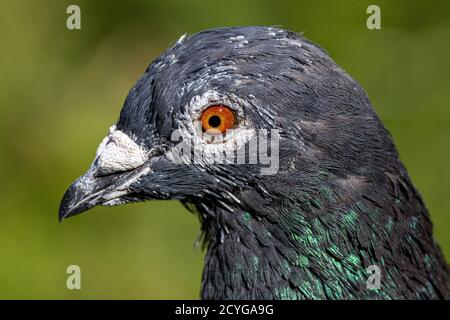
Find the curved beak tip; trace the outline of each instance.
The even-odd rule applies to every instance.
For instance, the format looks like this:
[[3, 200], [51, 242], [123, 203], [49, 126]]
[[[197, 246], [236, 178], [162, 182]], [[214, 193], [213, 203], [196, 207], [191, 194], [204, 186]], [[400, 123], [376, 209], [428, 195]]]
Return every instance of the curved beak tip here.
[[83, 212], [89, 209], [91, 207], [84, 201], [86, 196], [78, 186], [77, 181], [70, 186], [64, 194], [61, 201], [58, 214], [58, 219], [60, 223], [65, 219]]
[[62, 222], [65, 218], [69, 216], [71, 211], [71, 205], [69, 205], [73, 202], [74, 196], [74, 187], [75, 186], [71, 185], [64, 194], [60, 203], [58, 214], [58, 218], [59, 222]]
[[[94, 175], [95, 169], [91, 168], [82, 176], [77, 179], [67, 190], [64, 194], [61, 201], [58, 214], [58, 218], [60, 222], [67, 218], [84, 212], [98, 205], [103, 205], [107, 201], [124, 195], [124, 191], [116, 189], [128, 183], [129, 179], [133, 179], [134, 172], [126, 172], [119, 174], [119, 173], [102, 177], [97, 177]], [[140, 170], [137, 174], [141, 172]]]

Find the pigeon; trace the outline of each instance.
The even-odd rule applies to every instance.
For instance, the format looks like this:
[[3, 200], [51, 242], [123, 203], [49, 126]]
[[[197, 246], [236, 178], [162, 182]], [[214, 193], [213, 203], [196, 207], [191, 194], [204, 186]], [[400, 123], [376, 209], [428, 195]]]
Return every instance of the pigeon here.
[[378, 117], [364, 89], [334, 62], [324, 50], [300, 34], [276, 27], [250, 26], [217, 28], [183, 36], [150, 65], [129, 92], [118, 119], [100, 145], [90, 168], [67, 189], [60, 204], [59, 220], [76, 215], [96, 206], [112, 206], [147, 200], [178, 200], [198, 217], [201, 225], [201, 238], [206, 250], [200, 295], [202, 299], [299, 299], [449, 299], [449, 268], [432, 232], [432, 223], [427, 209], [401, 161], [391, 136]]

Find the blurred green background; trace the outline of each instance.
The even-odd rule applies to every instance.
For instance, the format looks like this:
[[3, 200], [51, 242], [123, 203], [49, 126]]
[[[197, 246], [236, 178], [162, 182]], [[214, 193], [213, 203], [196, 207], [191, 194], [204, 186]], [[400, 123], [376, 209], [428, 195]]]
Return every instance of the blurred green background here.
[[[285, 1], [122, 1], [15, 1], [2, 1], [0, 12], [0, 298], [133, 298], [140, 299], [163, 298], [197, 298], [199, 294], [203, 257], [202, 251], [193, 247], [200, 228], [197, 219], [176, 202], [151, 202], [111, 208], [98, 208], [59, 224], [57, 218], [59, 201], [67, 186], [89, 166], [98, 145], [116, 119], [128, 91], [150, 62], [184, 33], [193, 33], [210, 27], [248, 25], [277, 25], [300, 32], [326, 49], [334, 60], [364, 86], [379, 114], [392, 134], [412, 178], [424, 197], [435, 224], [435, 235], [449, 260], [450, 256], [450, 124], [450, 1], [444, 1]], [[67, 291], [65, 270], [69, 264], [80, 265], [82, 273], [82, 290]], [[366, 9], [369, 4], [380, 4], [382, 15], [382, 29], [373, 31], [366, 29]], [[66, 9], [69, 4], [78, 4], [81, 8], [82, 30], [69, 31], [66, 27]]]

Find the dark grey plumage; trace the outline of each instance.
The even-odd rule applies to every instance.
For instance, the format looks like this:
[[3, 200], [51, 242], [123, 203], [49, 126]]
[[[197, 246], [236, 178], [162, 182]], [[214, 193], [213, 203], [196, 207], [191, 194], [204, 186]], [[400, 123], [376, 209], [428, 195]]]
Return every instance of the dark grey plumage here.
[[[100, 170], [102, 159], [97, 156], [89, 171], [69, 188], [61, 204], [60, 219], [85, 211], [96, 205], [114, 205], [128, 202], [155, 199], [178, 199], [199, 215], [207, 249], [203, 276], [202, 297], [208, 299], [421, 299], [449, 298], [449, 269], [432, 235], [432, 226], [427, 210], [400, 160], [390, 136], [375, 113], [363, 89], [331, 60], [324, 50], [295, 33], [276, 28], [260, 27], [242, 27], [207, 30], [181, 39], [153, 62], [131, 90], [125, 102], [115, 129], [135, 142], [134, 151], [146, 150], [148, 158], [122, 170]], [[174, 130], [185, 127], [198, 117], [198, 110], [192, 110], [193, 100], [213, 91], [214, 103], [232, 103], [244, 113], [245, 122], [255, 128], [278, 129], [280, 133], [280, 168], [276, 175], [260, 175], [261, 165], [206, 164], [176, 164], [168, 152], [177, 143], [170, 140]], [[379, 289], [367, 289], [370, 265], [380, 266], [382, 278]]]

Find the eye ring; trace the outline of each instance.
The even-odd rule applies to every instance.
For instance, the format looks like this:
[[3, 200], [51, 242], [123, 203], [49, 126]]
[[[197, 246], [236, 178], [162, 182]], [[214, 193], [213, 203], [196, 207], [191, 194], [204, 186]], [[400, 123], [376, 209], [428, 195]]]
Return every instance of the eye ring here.
[[218, 105], [212, 105], [207, 107], [202, 113], [200, 118], [202, 125], [202, 131], [215, 132], [213, 131], [219, 132], [223, 134], [227, 132], [225, 131], [234, 127], [236, 122], [236, 117], [235, 113], [232, 109], [225, 105], [220, 104]]

